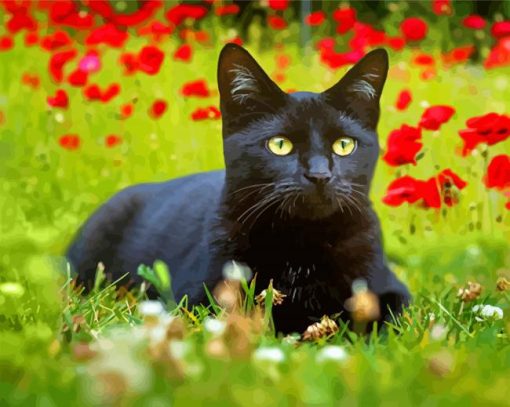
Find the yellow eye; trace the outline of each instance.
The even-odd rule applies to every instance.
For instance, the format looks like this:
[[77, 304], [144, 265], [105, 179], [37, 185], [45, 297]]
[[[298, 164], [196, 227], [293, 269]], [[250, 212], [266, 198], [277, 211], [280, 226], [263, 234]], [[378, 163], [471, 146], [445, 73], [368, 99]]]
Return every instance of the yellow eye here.
[[347, 156], [353, 153], [356, 147], [356, 140], [350, 137], [341, 137], [333, 143], [333, 149], [334, 153], [340, 156]]
[[293, 145], [291, 141], [285, 137], [281, 136], [276, 136], [271, 138], [267, 142], [267, 147], [270, 151], [276, 155], [281, 156], [289, 155], [293, 148]]

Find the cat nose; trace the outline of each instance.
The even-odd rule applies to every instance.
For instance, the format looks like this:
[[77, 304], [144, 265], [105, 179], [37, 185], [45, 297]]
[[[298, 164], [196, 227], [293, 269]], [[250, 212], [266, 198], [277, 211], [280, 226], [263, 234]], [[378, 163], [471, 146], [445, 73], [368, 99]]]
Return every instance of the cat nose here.
[[310, 172], [304, 174], [304, 177], [311, 182], [318, 185], [324, 185], [328, 183], [331, 179], [331, 173], [329, 172]]

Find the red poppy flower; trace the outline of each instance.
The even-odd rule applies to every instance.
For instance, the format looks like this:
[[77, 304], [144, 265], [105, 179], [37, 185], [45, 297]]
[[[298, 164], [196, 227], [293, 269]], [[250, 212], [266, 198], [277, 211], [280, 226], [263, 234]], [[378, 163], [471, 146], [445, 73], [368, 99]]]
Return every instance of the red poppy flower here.
[[289, 0], [269, 0], [268, 2], [268, 6], [272, 9], [278, 11], [284, 11], [288, 8], [289, 4]]
[[418, 180], [408, 176], [403, 176], [391, 182], [387, 189], [386, 195], [382, 198], [384, 203], [390, 206], [399, 206], [405, 202], [412, 203], [422, 200], [423, 207], [428, 208], [441, 208], [441, 198], [435, 176], [426, 181]]
[[399, 206], [405, 202], [412, 203], [416, 202], [422, 197], [420, 192], [419, 185], [420, 181], [417, 180], [410, 176], [407, 175], [396, 179], [390, 183], [388, 187], [385, 195], [382, 200], [386, 204], [390, 206]]
[[468, 60], [473, 53], [475, 49], [474, 45], [468, 45], [466, 46], [458, 47], [451, 50], [451, 51], [447, 52], [442, 55], [443, 63], [446, 65], [452, 65], [465, 62]]
[[54, 34], [43, 37], [41, 41], [41, 47], [48, 51], [53, 51], [59, 48], [61, 48], [72, 44], [72, 41], [70, 37], [66, 32], [62, 31], [56, 31]]
[[122, 137], [119, 136], [114, 134], [111, 134], [105, 137], [105, 146], [108, 148], [112, 148], [121, 144], [123, 140]]
[[122, 119], [126, 119], [130, 117], [133, 114], [134, 108], [133, 104], [129, 103], [122, 105], [120, 109], [120, 114]]
[[178, 60], [186, 62], [190, 61], [192, 57], [192, 49], [190, 45], [188, 44], [183, 44], [176, 50], [173, 56], [174, 60]]
[[331, 49], [327, 48], [323, 48], [320, 55], [321, 62], [333, 69], [337, 69], [344, 66], [353, 64], [357, 62], [364, 56], [364, 52], [361, 49], [344, 53], [338, 53]]
[[419, 191], [423, 200], [423, 206], [427, 208], [441, 208], [441, 198], [436, 177], [433, 177], [428, 180], [420, 182], [419, 184]]
[[416, 165], [416, 155], [422, 149], [421, 136], [421, 129], [403, 124], [400, 129], [393, 130], [389, 135], [387, 141], [387, 147], [383, 159], [388, 165], [395, 166], [410, 164]]
[[37, 28], [37, 23], [35, 19], [31, 16], [29, 12], [30, 6], [30, 2], [26, 1], [22, 2], [10, 1], [5, 1], [5, 0], [1, 2], [1, 4], [9, 15], [10, 13], [10, 17], [7, 21], [5, 26], [10, 33], [14, 34], [22, 30], [35, 31]]
[[420, 53], [413, 58], [413, 62], [418, 65], [425, 66], [431, 66], [435, 64], [435, 61], [433, 56], [429, 54], [421, 53]]
[[22, 76], [22, 83], [34, 89], [38, 88], [40, 84], [40, 79], [37, 75], [28, 73], [24, 73]]
[[61, 89], [58, 89], [55, 94], [55, 96], [48, 96], [47, 99], [47, 103], [52, 107], [58, 107], [66, 109], [68, 107], [69, 103], [69, 99], [67, 94], [65, 90]]
[[49, 17], [51, 22], [57, 25], [69, 27], [79, 30], [88, 30], [92, 28], [94, 24], [93, 16], [89, 13], [80, 11], [77, 6], [77, 3], [72, 0], [57, 0], [59, 1], [47, 2], [40, 2], [40, 6], [49, 8]]
[[459, 191], [463, 189], [467, 186], [467, 182], [462, 179], [450, 169], [445, 169], [439, 173], [437, 177], [443, 201], [447, 206], [452, 206], [459, 202]]
[[510, 20], [505, 20], [507, 21], [496, 22], [492, 25], [491, 30], [491, 34], [496, 38], [502, 38], [508, 36], [510, 36]]
[[216, 120], [220, 118], [221, 117], [221, 113], [220, 112], [217, 108], [213, 106], [208, 106], [210, 107], [202, 108], [197, 108], [191, 115], [192, 120], [196, 121], [209, 119], [212, 120]]
[[306, 24], [310, 26], [318, 26], [323, 24], [326, 19], [326, 14], [322, 11], [319, 11], [311, 13], [305, 17], [305, 24]]
[[349, 45], [352, 50], [364, 50], [368, 47], [373, 47], [385, 44], [386, 42], [386, 35], [384, 31], [377, 30], [369, 24], [365, 24], [357, 22], [354, 25], [354, 35], [349, 42]]
[[139, 64], [137, 55], [136, 55], [132, 53], [123, 53], [120, 57], [119, 63], [123, 66], [125, 75], [129, 75], [133, 74], [137, 71]]
[[85, 98], [91, 101], [96, 100], [106, 103], [108, 102], [120, 93], [120, 84], [114, 83], [108, 86], [103, 92], [96, 83], [86, 87], [83, 91]]
[[451, 0], [432, 0], [432, 9], [435, 15], [450, 15], [452, 10], [451, 9]]
[[160, 49], [155, 46], [148, 45], [142, 48], [138, 56], [138, 69], [150, 75], [154, 75], [158, 73], [164, 58], [164, 53]]
[[24, 39], [24, 43], [26, 47], [30, 47], [36, 45], [39, 41], [39, 37], [37, 33], [38, 32], [29, 32], [25, 35]]
[[286, 80], [286, 76], [285, 73], [280, 72], [276, 72], [271, 75], [271, 76], [274, 81], [278, 83], [281, 83], [285, 81]]
[[341, 8], [343, 9], [338, 9], [334, 11], [333, 15], [333, 19], [337, 22], [336, 31], [339, 34], [344, 34], [349, 31], [353, 28], [356, 21], [356, 10], [352, 8]]
[[75, 150], [79, 148], [80, 146], [80, 139], [78, 135], [72, 134], [67, 134], [69, 135], [64, 135], [59, 138], [59, 143], [62, 148], [69, 150]]
[[173, 28], [164, 24], [159, 21], [153, 21], [148, 25], [139, 29], [138, 32], [139, 35], [152, 35], [155, 41], [159, 41], [165, 36], [170, 34], [173, 32]]
[[510, 65], [510, 35], [509, 37], [505, 37], [499, 40], [495, 46], [491, 50], [489, 54], [484, 62], [484, 67], [488, 69]]
[[279, 54], [275, 56], [276, 61], [276, 65], [278, 69], [283, 70], [287, 69], [289, 66], [291, 62], [291, 57], [285, 54]]
[[199, 30], [194, 32], [194, 40], [200, 43], [208, 43], [210, 40], [210, 36], [208, 32], [204, 30]]
[[79, 69], [77, 69], [71, 73], [68, 77], [68, 81], [71, 85], [75, 87], [79, 87], [83, 86], [87, 83], [88, 79], [88, 73], [83, 71]]
[[510, 117], [506, 115], [501, 115], [494, 113], [489, 113], [485, 115], [471, 118], [466, 123], [468, 128], [459, 131], [460, 136], [464, 142], [464, 146], [462, 152], [464, 156], [474, 149], [479, 144], [484, 143], [489, 145], [493, 145], [505, 140], [510, 136]]
[[487, 172], [484, 178], [484, 182], [487, 187], [502, 190], [510, 188], [510, 156], [502, 154], [494, 157], [491, 161], [488, 167]]
[[232, 43], [237, 45], [242, 46], [244, 42], [243, 41], [239, 36], [237, 36], [235, 37], [230, 39], [225, 42], [226, 43]]
[[190, 43], [194, 41], [201, 43], [208, 43], [210, 40], [210, 36], [208, 32], [204, 30], [200, 30], [196, 31], [186, 28], [184, 28], [179, 30], [179, 36], [184, 42], [189, 43]]
[[165, 15], [168, 21], [177, 26], [181, 24], [184, 20], [188, 19], [195, 20], [199, 20], [205, 17], [208, 11], [207, 8], [200, 5], [186, 4], [178, 4], [170, 9]]
[[86, 45], [93, 45], [104, 44], [114, 48], [119, 48], [123, 46], [125, 42], [128, 38], [128, 33], [120, 30], [115, 27], [115, 25], [109, 23], [101, 26], [90, 32], [85, 41]]
[[65, 64], [66, 64], [77, 56], [77, 50], [67, 50], [69, 51], [64, 51], [53, 54], [49, 61], [49, 65], [48, 69], [53, 79], [57, 82], [61, 82], [63, 79], [63, 71]]
[[463, 25], [467, 28], [472, 29], [482, 29], [486, 26], [486, 22], [485, 19], [478, 15], [472, 15], [466, 16], [462, 21]]
[[407, 109], [412, 100], [412, 95], [410, 91], [411, 90], [405, 89], [400, 92], [398, 96], [397, 100], [395, 104], [396, 108], [401, 111]]
[[423, 19], [416, 17], [411, 17], [404, 20], [401, 24], [400, 29], [404, 37], [408, 41], [419, 41], [424, 39], [428, 31], [428, 27], [426, 23]]
[[435, 67], [429, 67], [425, 69], [420, 73], [420, 78], [425, 81], [428, 80], [430, 80], [436, 77], [437, 73]]
[[426, 109], [422, 116], [420, 120], [419, 127], [429, 130], [438, 130], [444, 123], [448, 122], [455, 112], [455, 110], [453, 107], [441, 105], [433, 106]]
[[274, 15], [272, 15], [267, 17], [267, 22], [270, 28], [274, 29], [275, 30], [282, 30], [286, 28], [287, 27], [287, 23], [284, 18]]
[[202, 79], [190, 82], [184, 84], [181, 90], [181, 94], [187, 97], [191, 97], [193, 96], [197, 97], [204, 98], [211, 96], [211, 92], [208, 88], [206, 81]]
[[236, 4], [228, 4], [230, 5], [220, 6], [215, 8], [215, 13], [217, 16], [234, 15], [239, 13], [240, 9], [240, 7]]
[[404, 39], [400, 37], [388, 37], [387, 39], [387, 43], [389, 47], [396, 51], [400, 51], [404, 48], [406, 44], [405, 39]]
[[14, 42], [12, 38], [8, 36], [3, 36], [1, 37], [0, 38], [0, 51], [6, 51], [12, 49], [14, 45]]
[[159, 99], [154, 101], [149, 110], [149, 115], [154, 118], [156, 119], [161, 117], [165, 112], [166, 111], [168, 106], [166, 101]]
[[100, 15], [107, 21], [116, 25], [128, 27], [141, 24], [151, 18], [162, 5], [161, 0], [145, 0], [139, 2], [140, 6], [135, 12], [127, 14], [119, 13], [115, 11], [108, 0], [95, 0], [88, 2], [88, 7], [92, 10]]

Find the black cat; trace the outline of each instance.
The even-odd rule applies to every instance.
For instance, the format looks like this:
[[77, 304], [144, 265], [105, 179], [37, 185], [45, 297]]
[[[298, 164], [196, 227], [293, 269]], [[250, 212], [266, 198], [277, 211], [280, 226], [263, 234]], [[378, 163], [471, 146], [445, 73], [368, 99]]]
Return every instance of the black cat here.
[[245, 49], [229, 43], [220, 53], [218, 71], [226, 170], [193, 175], [165, 183], [137, 185], [120, 192], [97, 211], [82, 229], [68, 252], [68, 259], [86, 286], [93, 280], [97, 264], [101, 261], [114, 279], [128, 272], [137, 282], [136, 270], [139, 263], [152, 264], [155, 259], [161, 259], [169, 265], [176, 299], [187, 294], [191, 304], [206, 302], [203, 284], [213, 288], [222, 278], [222, 266], [232, 260], [247, 264], [257, 276], [257, 289], [262, 290], [273, 279], [275, 287], [287, 295], [284, 303], [273, 310], [277, 329], [284, 332], [299, 331], [323, 315], [344, 311], [344, 302], [351, 294], [351, 284], [355, 278], [364, 278], [380, 299], [384, 316], [400, 311], [409, 301], [409, 292], [385, 264], [379, 222], [368, 198], [370, 186], [379, 152], [376, 128], [379, 116], [379, 100], [388, 70], [388, 54], [381, 49], [370, 52], [333, 87], [322, 93], [301, 92], [285, 94], [267, 75]]

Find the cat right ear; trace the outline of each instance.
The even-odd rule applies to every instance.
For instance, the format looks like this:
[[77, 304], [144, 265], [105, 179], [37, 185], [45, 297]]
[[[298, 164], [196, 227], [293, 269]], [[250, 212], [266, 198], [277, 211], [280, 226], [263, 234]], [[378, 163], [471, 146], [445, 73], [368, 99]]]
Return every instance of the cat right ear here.
[[250, 121], [267, 113], [275, 112], [285, 101], [286, 95], [269, 77], [250, 54], [244, 48], [231, 43], [224, 46], [219, 56], [218, 69], [218, 84], [220, 95], [220, 107], [224, 122], [234, 122], [238, 125], [245, 125]]

